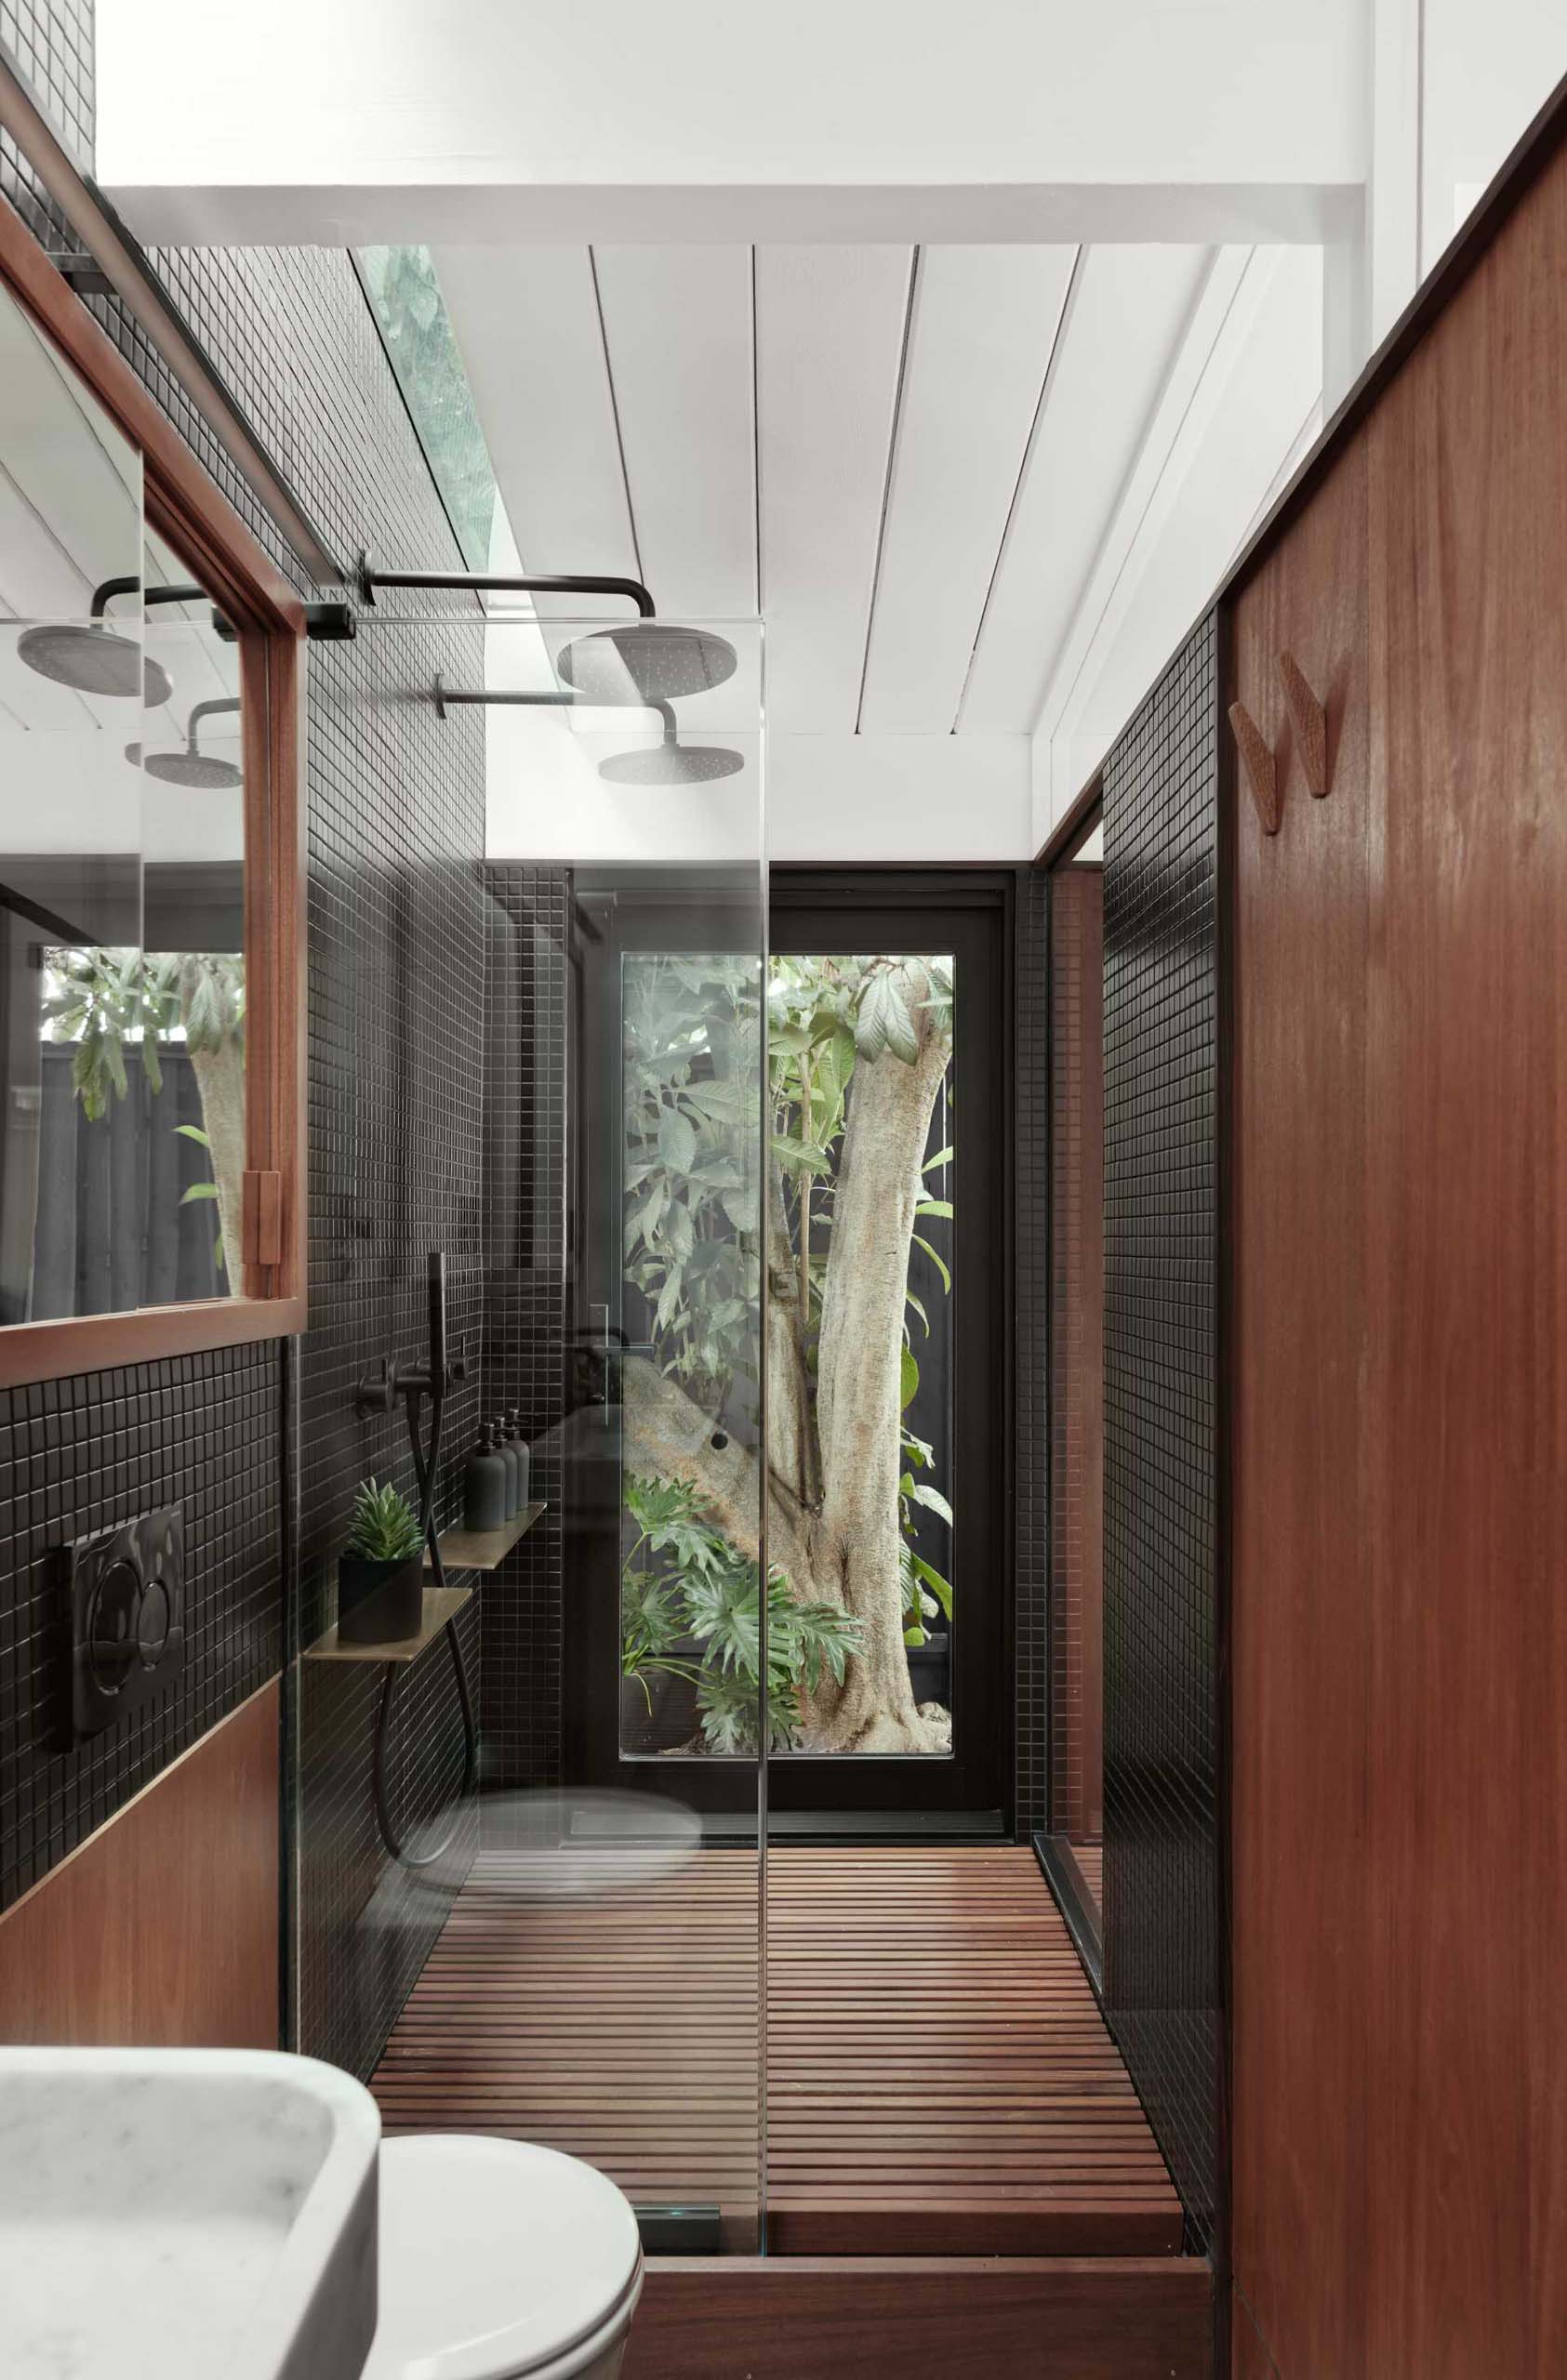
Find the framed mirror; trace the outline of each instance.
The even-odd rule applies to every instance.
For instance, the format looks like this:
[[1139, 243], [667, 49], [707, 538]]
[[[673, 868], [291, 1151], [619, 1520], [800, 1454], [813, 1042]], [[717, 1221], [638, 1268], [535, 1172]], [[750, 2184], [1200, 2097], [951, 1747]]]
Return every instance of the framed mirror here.
[[299, 1330], [305, 1316], [302, 763], [303, 603], [11, 210], [0, 207], [0, 1385]]

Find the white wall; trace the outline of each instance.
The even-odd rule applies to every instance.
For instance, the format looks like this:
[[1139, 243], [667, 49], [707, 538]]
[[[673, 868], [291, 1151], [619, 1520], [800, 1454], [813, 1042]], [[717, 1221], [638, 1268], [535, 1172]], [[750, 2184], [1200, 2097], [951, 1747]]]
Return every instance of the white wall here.
[[1424, 94], [1420, 204], [1421, 269], [1428, 272], [1480, 194], [1567, 70], [1567, 0], [1424, 0]]

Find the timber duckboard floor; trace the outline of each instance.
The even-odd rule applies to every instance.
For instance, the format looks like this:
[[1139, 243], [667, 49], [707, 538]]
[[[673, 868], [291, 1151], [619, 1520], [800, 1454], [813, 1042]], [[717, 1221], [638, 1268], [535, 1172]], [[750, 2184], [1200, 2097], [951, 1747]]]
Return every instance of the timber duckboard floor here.
[[[1029, 1848], [771, 1847], [767, 1864], [766, 2162], [768, 2248], [784, 2255], [1143, 2255], [1179, 2253], [1182, 2211], [1162, 2159], [1062, 1923]], [[640, 1879], [615, 1849], [481, 1853], [392, 2035], [372, 2082], [388, 2135], [428, 2129], [489, 2133], [538, 2141], [588, 2159], [616, 2180], [639, 2208], [716, 2208], [725, 2246], [755, 2249], [762, 2115], [758, 1861], [751, 1851], [705, 1850], [674, 1874]]]

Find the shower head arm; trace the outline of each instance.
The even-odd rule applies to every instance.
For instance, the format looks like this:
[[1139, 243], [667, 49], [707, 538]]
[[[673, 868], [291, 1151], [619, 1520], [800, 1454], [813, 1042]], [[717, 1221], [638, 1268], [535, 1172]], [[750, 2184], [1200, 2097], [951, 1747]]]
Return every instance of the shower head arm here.
[[213, 698], [200, 702], [193, 707], [188, 719], [187, 736], [188, 747], [194, 752], [196, 747], [198, 721], [212, 715], [235, 713], [241, 709], [241, 699], [237, 697]]
[[516, 592], [601, 595], [621, 598], [634, 604], [642, 618], [655, 617], [655, 604], [647, 588], [639, 581], [627, 577], [597, 575], [485, 575], [457, 572], [384, 572], [376, 567], [371, 555], [362, 554], [356, 575], [361, 599], [373, 609], [377, 591], [381, 588], [474, 592]]
[[95, 621], [100, 621], [108, 602], [122, 595], [140, 593], [144, 606], [163, 602], [204, 600], [206, 590], [195, 585], [160, 587], [146, 588], [139, 576], [127, 575], [110, 579], [96, 587], [92, 599], [90, 617]]
[[[444, 721], [449, 708], [458, 707], [527, 707], [606, 708], [615, 707], [569, 690], [534, 691], [454, 688], [446, 684], [441, 672], [435, 674], [431, 695], [438, 717]], [[658, 713], [666, 738], [674, 739], [678, 727], [671, 705], [660, 698], [639, 699], [624, 707]]]

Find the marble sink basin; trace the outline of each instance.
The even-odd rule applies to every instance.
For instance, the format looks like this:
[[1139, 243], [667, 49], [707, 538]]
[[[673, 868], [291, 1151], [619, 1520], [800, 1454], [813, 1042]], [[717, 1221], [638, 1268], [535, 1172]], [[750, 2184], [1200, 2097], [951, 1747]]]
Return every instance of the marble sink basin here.
[[366, 2359], [376, 2326], [378, 2110], [367, 2091], [334, 2068], [308, 2059], [260, 2051], [0, 2048], [0, 2363], [8, 2380], [354, 2380]]

